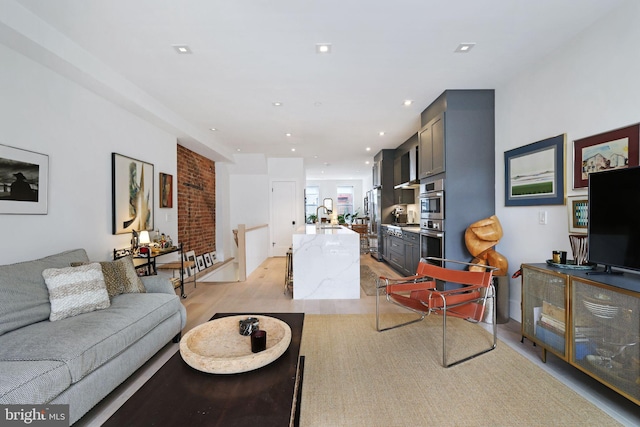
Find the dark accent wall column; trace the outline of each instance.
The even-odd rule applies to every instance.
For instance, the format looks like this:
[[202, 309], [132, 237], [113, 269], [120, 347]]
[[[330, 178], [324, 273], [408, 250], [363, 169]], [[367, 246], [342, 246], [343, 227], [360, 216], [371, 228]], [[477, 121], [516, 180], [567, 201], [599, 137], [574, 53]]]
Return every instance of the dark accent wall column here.
[[178, 209], [178, 240], [183, 243], [185, 251], [193, 250], [198, 255], [216, 250], [215, 241], [215, 211], [216, 203], [215, 180], [215, 162], [187, 149], [181, 145], [177, 145], [177, 187]]

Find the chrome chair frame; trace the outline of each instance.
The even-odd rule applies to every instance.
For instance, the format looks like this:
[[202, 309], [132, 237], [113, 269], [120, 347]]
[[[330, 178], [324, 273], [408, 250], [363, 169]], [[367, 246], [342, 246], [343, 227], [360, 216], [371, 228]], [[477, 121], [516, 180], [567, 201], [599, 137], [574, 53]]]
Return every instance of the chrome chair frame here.
[[[442, 341], [443, 351], [442, 365], [446, 368], [451, 367], [486, 353], [496, 348], [497, 342], [496, 307], [495, 301], [496, 293], [492, 278], [492, 272], [498, 268], [485, 265], [476, 264], [441, 258], [429, 257], [421, 259], [416, 275], [406, 277], [394, 278], [378, 277], [376, 285], [376, 329], [381, 332], [422, 321], [428, 315], [434, 312], [441, 312], [443, 319], [443, 337]], [[493, 341], [491, 346], [468, 356], [450, 363], [447, 362], [446, 330], [447, 316], [447, 311], [471, 303], [481, 303], [483, 314], [486, 308], [486, 302], [490, 297], [493, 303], [492, 318], [492, 329]], [[484, 294], [475, 299], [467, 300], [457, 304], [447, 304], [446, 298], [453, 295], [465, 293], [469, 291], [470, 286], [465, 286], [460, 288], [443, 291], [439, 291], [434, 287], [438, 277], [432, 277], [426, 274], [420, 267], [428, 264], [427, 260], [432, 260], [483, 268], [489, 275], [487, 286], [472, 285], [473, 289], [485, 289]], [[408, 307], [391, 299], [390, 295], [386, 294], [387, 301], [418, 314], [419, 318], [384, 328], [380, 328], [380, 291], [394, 284], [403, 285], [403, 290], [410, 291], [416, 290], [427, 291], [442, 298], [442, 306], [431, 309], [425, 301], [420, 302], [424, 309]], [[478, 324], [480, 320], [472, 318], [464, 318], [469, 322]], [[425, 284], [433, 283], [433, 287], [426, 288]]]

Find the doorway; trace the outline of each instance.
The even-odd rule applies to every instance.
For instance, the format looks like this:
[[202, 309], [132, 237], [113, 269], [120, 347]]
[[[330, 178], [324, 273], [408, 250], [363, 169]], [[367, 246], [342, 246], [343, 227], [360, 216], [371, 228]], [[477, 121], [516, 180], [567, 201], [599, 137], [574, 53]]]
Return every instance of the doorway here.
[[296, 181], [272, 181], [271, 206], [271, 256], [285, 256], [292, 243], [292, 237], [293, 233], [298, 226], [296, 223]]

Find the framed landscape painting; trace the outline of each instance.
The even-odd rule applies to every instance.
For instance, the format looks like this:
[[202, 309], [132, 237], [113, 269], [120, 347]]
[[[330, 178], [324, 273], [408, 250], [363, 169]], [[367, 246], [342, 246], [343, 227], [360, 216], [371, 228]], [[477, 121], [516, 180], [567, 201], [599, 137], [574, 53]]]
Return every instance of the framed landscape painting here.
[[113, 234], [123, 234], [143, 230], [153, 230], [154, 226], [153, 216], [154, 196], [153, 186], [154, 168], [153, 164], [148, 163], [112, 152], [112, 222]]
[[43, 154], [33, 152], [0, 144], [0, 214], [47, 214], [48, 184], [48, 156]]
[[505, 170], [505, 206], [560, 205], [564, 205], [564, 188], [565, 182], [564, 163], [564, 155], [566, 134], [556, 136], [504, 152]]
[[574, 188], [588, 188], [588, 177], [590, 173], [595, 173], [607, 170], [639, 166], [639, 147], [640, 123], [627, 127], [606, 132], [574, 141]]

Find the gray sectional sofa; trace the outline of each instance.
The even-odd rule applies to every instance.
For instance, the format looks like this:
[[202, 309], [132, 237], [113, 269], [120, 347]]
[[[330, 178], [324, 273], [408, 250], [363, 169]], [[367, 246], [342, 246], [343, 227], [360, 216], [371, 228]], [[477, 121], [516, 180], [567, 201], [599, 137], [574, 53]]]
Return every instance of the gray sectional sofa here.
[[172, 339], [177, 340], [186, 322], [186, 312], [169, 281], [158, 276], [142, 277], [145, 292], [120, 294], [108, 297], [110, 306], [50, 322], [51, 306], [48, 285], [42, 274], [47, 269], [58, 269], [88, 262], [87, 254], [82, 248], [31, 261], [0, 266], [0, 404], [69, 404], [71, 424], [76, 421], [126, 379]]

